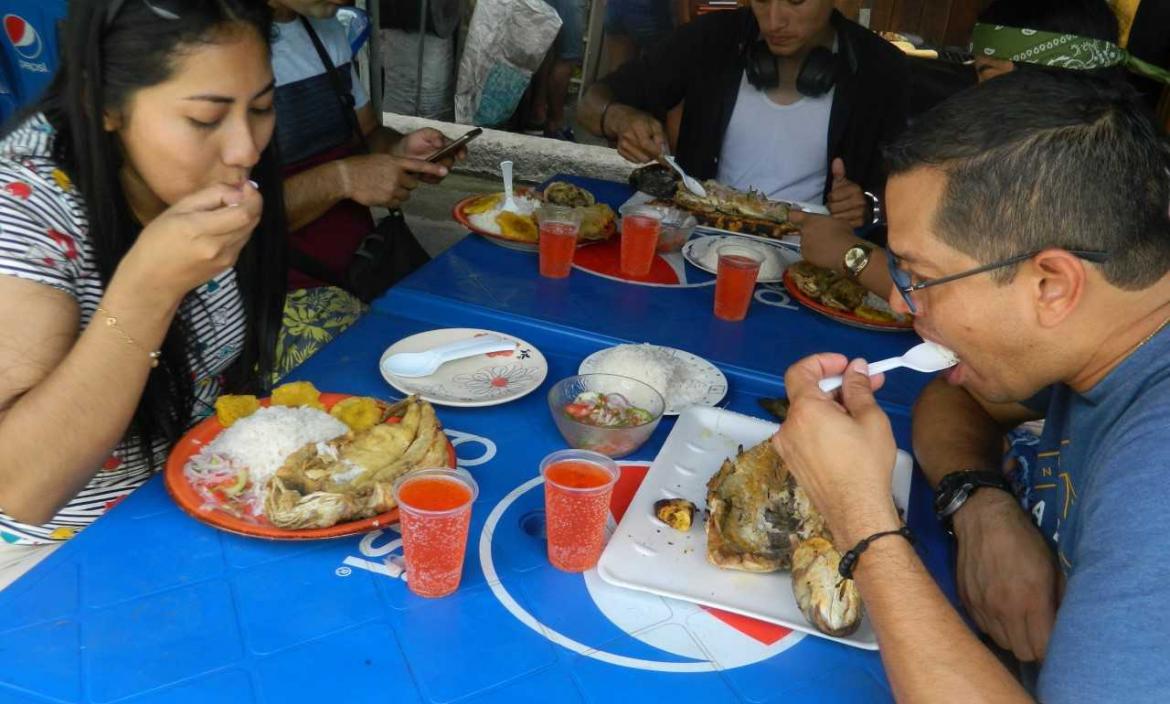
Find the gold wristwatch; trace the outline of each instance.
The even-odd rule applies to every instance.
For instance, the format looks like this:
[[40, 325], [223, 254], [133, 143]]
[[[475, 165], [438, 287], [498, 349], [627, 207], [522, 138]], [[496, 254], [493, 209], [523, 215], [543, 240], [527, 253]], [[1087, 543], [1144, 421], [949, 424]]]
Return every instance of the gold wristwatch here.
[[874, 247], [866, 243], [858, 243], [846, 250], [843, 257], [842, 267], [848, 278], [856, 281], [869, 264]]

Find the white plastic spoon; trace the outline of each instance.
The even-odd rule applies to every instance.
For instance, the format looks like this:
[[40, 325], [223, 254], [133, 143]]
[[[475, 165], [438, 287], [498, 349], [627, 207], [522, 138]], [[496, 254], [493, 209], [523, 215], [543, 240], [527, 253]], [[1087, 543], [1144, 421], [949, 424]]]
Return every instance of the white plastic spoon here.
[[692, 193], [702, 198], [707, 197], [707, 192], [700, 182], [684, 172], [678, 164], [673, 156], [668, 154], [664, 154], [659, 158], [672, 168], [679, 174], [683, 181], [684, 186]]
[[495, 336], [482, 336], [465, 340], [461, 340], [420, 352], [394, 354], [383, 361], [382, 368], [388, 373], [399, 377], [410, 378], [424, 377], [434, 373], [440, 366], [446, 362], [478, 355], [511, 350], [516, 347], [515, 341]]
[[516, 203], [513, 196], [513, 163], [510, 159], [500, 162], [500, 166], [504, 184], [505, 194], [505, 199], [501, 210], [514, 213], [519, 212], [519, 208]]
[[[868, 364], [868, 372], [870, 376], [901, 367], [905, 367], [916, 371], [928, 373], [940, 371], [953, 366], [959, 362], [958, 357], [950, 350], [934, 342], [926, 341], [913, 347], [900, 357], [895, 357]], [[822, 391], [829, 392], [841, 387], [843, 376], [833, 376], [820, 380], [818, 384]]]

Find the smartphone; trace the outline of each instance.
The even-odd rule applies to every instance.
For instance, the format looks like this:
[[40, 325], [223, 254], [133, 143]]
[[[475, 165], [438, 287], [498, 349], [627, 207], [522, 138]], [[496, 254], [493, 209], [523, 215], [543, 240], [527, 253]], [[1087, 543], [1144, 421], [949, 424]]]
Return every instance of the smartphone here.
[[440, 161], [453, 155], [470, 142], [482, 134], [482, 128], [477, 127], [426, 157], [426, 161], [434, 163]]

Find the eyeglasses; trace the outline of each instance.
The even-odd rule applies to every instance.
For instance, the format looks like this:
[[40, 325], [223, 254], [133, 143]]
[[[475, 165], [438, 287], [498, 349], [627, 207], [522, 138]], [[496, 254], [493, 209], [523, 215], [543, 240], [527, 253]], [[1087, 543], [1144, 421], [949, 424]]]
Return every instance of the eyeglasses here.
[[[179, 4], [176, 0], [139, 0], [159, 18], [173, 21], [181, 19], [177, 8]], [[126, 0], [113, 0], [107, 9], [104, 26], [106, 28], [110, 27], [125, 4]]]
[[[890, 276], [895, 286], [901, 294], [910, 313], [918, 313], [912, 298], [912, 292], [1023, 262], [1039, 254], [1044, 249], [1038, 249], [1032, 251], [980, 266], [958, 273], [927, 280], [912, 284], [911, 273], [901, 267], [901, 260], [891, 252], [886, 256]], [[1107, 261], [1112, 255], [1107, 251], [1066, 250], [1073, 255], [1090, 262], [1099, 263]]]

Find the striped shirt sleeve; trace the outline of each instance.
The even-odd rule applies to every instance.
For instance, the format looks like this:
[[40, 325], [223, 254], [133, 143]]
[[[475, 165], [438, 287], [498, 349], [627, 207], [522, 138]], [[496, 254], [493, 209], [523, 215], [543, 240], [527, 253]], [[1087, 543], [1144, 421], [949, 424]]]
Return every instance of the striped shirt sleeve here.
[[12, 276], [48, 285], [68, 293], [75, 298], [79, 297], [78, 283], [82, 259], [68, 206], [61, 194], [36, 178], [23, 178], [18, 170], [0, 165], [0, 275]]

